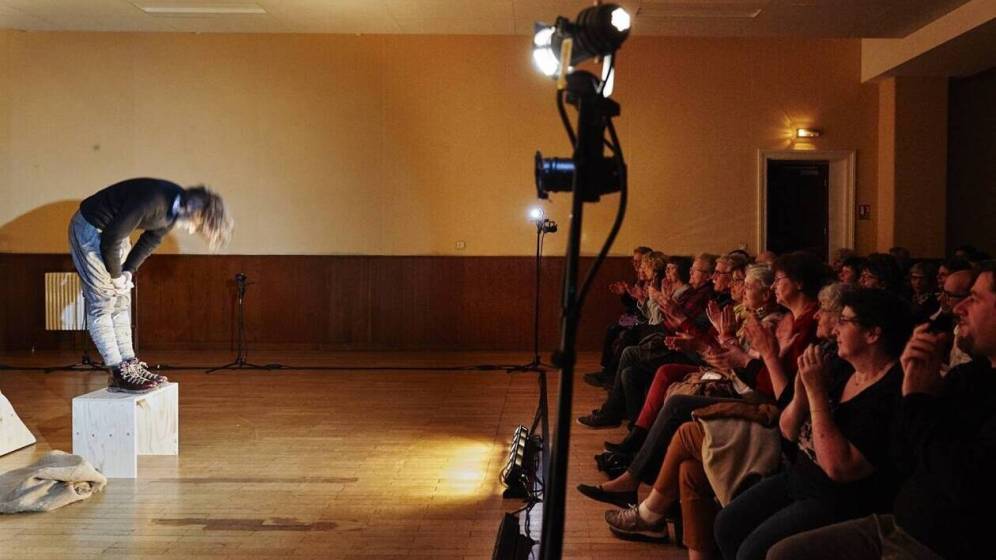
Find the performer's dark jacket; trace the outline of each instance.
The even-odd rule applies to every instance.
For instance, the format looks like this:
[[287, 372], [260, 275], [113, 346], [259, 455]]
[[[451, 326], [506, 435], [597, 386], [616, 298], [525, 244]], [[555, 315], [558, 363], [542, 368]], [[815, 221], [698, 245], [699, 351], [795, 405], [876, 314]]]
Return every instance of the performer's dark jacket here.
[[[101, 231], [101, 257], [112, 278], [117, 278], [125, 271], [135, 272], [161, 242], [163, 238], [172, 228], [176, 220], [174, 208], [178, 198], [182, 205], [185, 192], [181, 186], [165, 180], [149, 178], [137, 178], [123, 181], [110, 186], [83, 200], [80, 206], [80, 212], [85, 220]], [[120, 243], [136, 229], [144, 230], [122, 264], [118, 249]]]

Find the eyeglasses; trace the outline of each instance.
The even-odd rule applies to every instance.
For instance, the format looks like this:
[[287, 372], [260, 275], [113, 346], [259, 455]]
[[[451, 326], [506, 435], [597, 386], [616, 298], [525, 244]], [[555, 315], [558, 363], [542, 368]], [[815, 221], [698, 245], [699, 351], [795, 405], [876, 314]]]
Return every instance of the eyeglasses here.
[[853, 324], [857, 326], [862, 326], [861, 320], [856, 317], [846, 317], [842, 315], [837, 319], [838, 324], [849, 324], [847, 323]]
[[940, 296], [953, 300], [959, 300], [964, 299], [970, 295], [969, 293], [956, 293], [950, 292], [946, 290], [941, 290]]
[[860, 275], [861, 280], [862, 279], [878, 279], [878, 276], [867, 271], [863, 271]]
[[776, 275], [773, 279], [773, 285], [779, 283], [780, 281], [788, 279], [788, 277], [784, 275], [780, 276]]
[[730, 272], [722, 272], [718, 270], [717, 270], [713, 272], [714, 277], [715, 276], [730, 276], [733, 274]]

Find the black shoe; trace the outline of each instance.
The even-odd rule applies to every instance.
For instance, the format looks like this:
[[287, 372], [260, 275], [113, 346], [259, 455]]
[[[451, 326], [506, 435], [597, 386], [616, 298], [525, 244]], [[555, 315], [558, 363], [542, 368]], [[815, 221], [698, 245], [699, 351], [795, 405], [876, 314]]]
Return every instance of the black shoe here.
[[600, 502], [611, 504], [622, 508], [626, 508], [638, 504], [637, 491], [623, 492], [614, 492], [603, 490], [600, 485], [590, 486], [592, 485], [579, 484], [576, 489], [585, 496]]
[[619, 453], [605, 452], [594, 456], [598, 470], [605, 472], [612, 480], [627, 470], [632, 461], [632, 456]]
[[618, 418], [614, 418], [596, 409], [590, 415], [582, 416], [577, 419], [577, 423], [593, 429], [598, 429], [613, 428], [621, 426], [622, 420]]
[[629, 454], [631, 455], [637, 453], [643, 445], [648, 431], [635, 425], [629, 432], [622, 442], [618, 443], [609, 442], [609, 441], [604, 442], [604, 449], [609, 452]]
[[606, 377], [603, 371], [595, 372], [584, 374], [583, 378], [584, 382], [594, 387], [600, 388], [604, 387], [606, 381]]

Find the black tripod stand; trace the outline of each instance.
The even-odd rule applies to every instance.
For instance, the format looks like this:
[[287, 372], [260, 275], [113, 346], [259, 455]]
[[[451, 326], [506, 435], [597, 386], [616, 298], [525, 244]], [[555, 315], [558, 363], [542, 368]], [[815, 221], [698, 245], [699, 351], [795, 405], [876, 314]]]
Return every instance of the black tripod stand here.
[[285, 365], [274, 363], [263, 365], [247, 362], [248, 346], [245, 323], [245, 296], [248, 283], [246, 273], [239, 272], [234, 277], [237, 289], [237, 352], [234, 361], [205, 371], [209, 374], [222, 369], [247, 369], [264, 370], [283, 369]]
[[534, 321], [533, 360], [529, 363], [508, 368], [508, 372], [527, 371], [535, 371], [545, 373], [545, 368], [556, 368], [551, 364], [547, 364], [541, 361], [539, 347], [541, 274], [543, 241], [547, 233], [556, 233], [558, 229], [557, 223], [541, 215], [534, 218], [537, 231], [536, 243], [535, 266], [534, 304], [533, 315]]

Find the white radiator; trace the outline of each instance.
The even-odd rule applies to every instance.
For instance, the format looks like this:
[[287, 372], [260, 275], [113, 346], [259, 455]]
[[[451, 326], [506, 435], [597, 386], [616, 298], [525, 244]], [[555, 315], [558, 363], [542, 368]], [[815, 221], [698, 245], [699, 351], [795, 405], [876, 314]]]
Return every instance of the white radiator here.
[[45, 331], [78, 331], [85, 330], [85, 306], [79, 276], [74, 272], [54, 272], [45, 274]]

